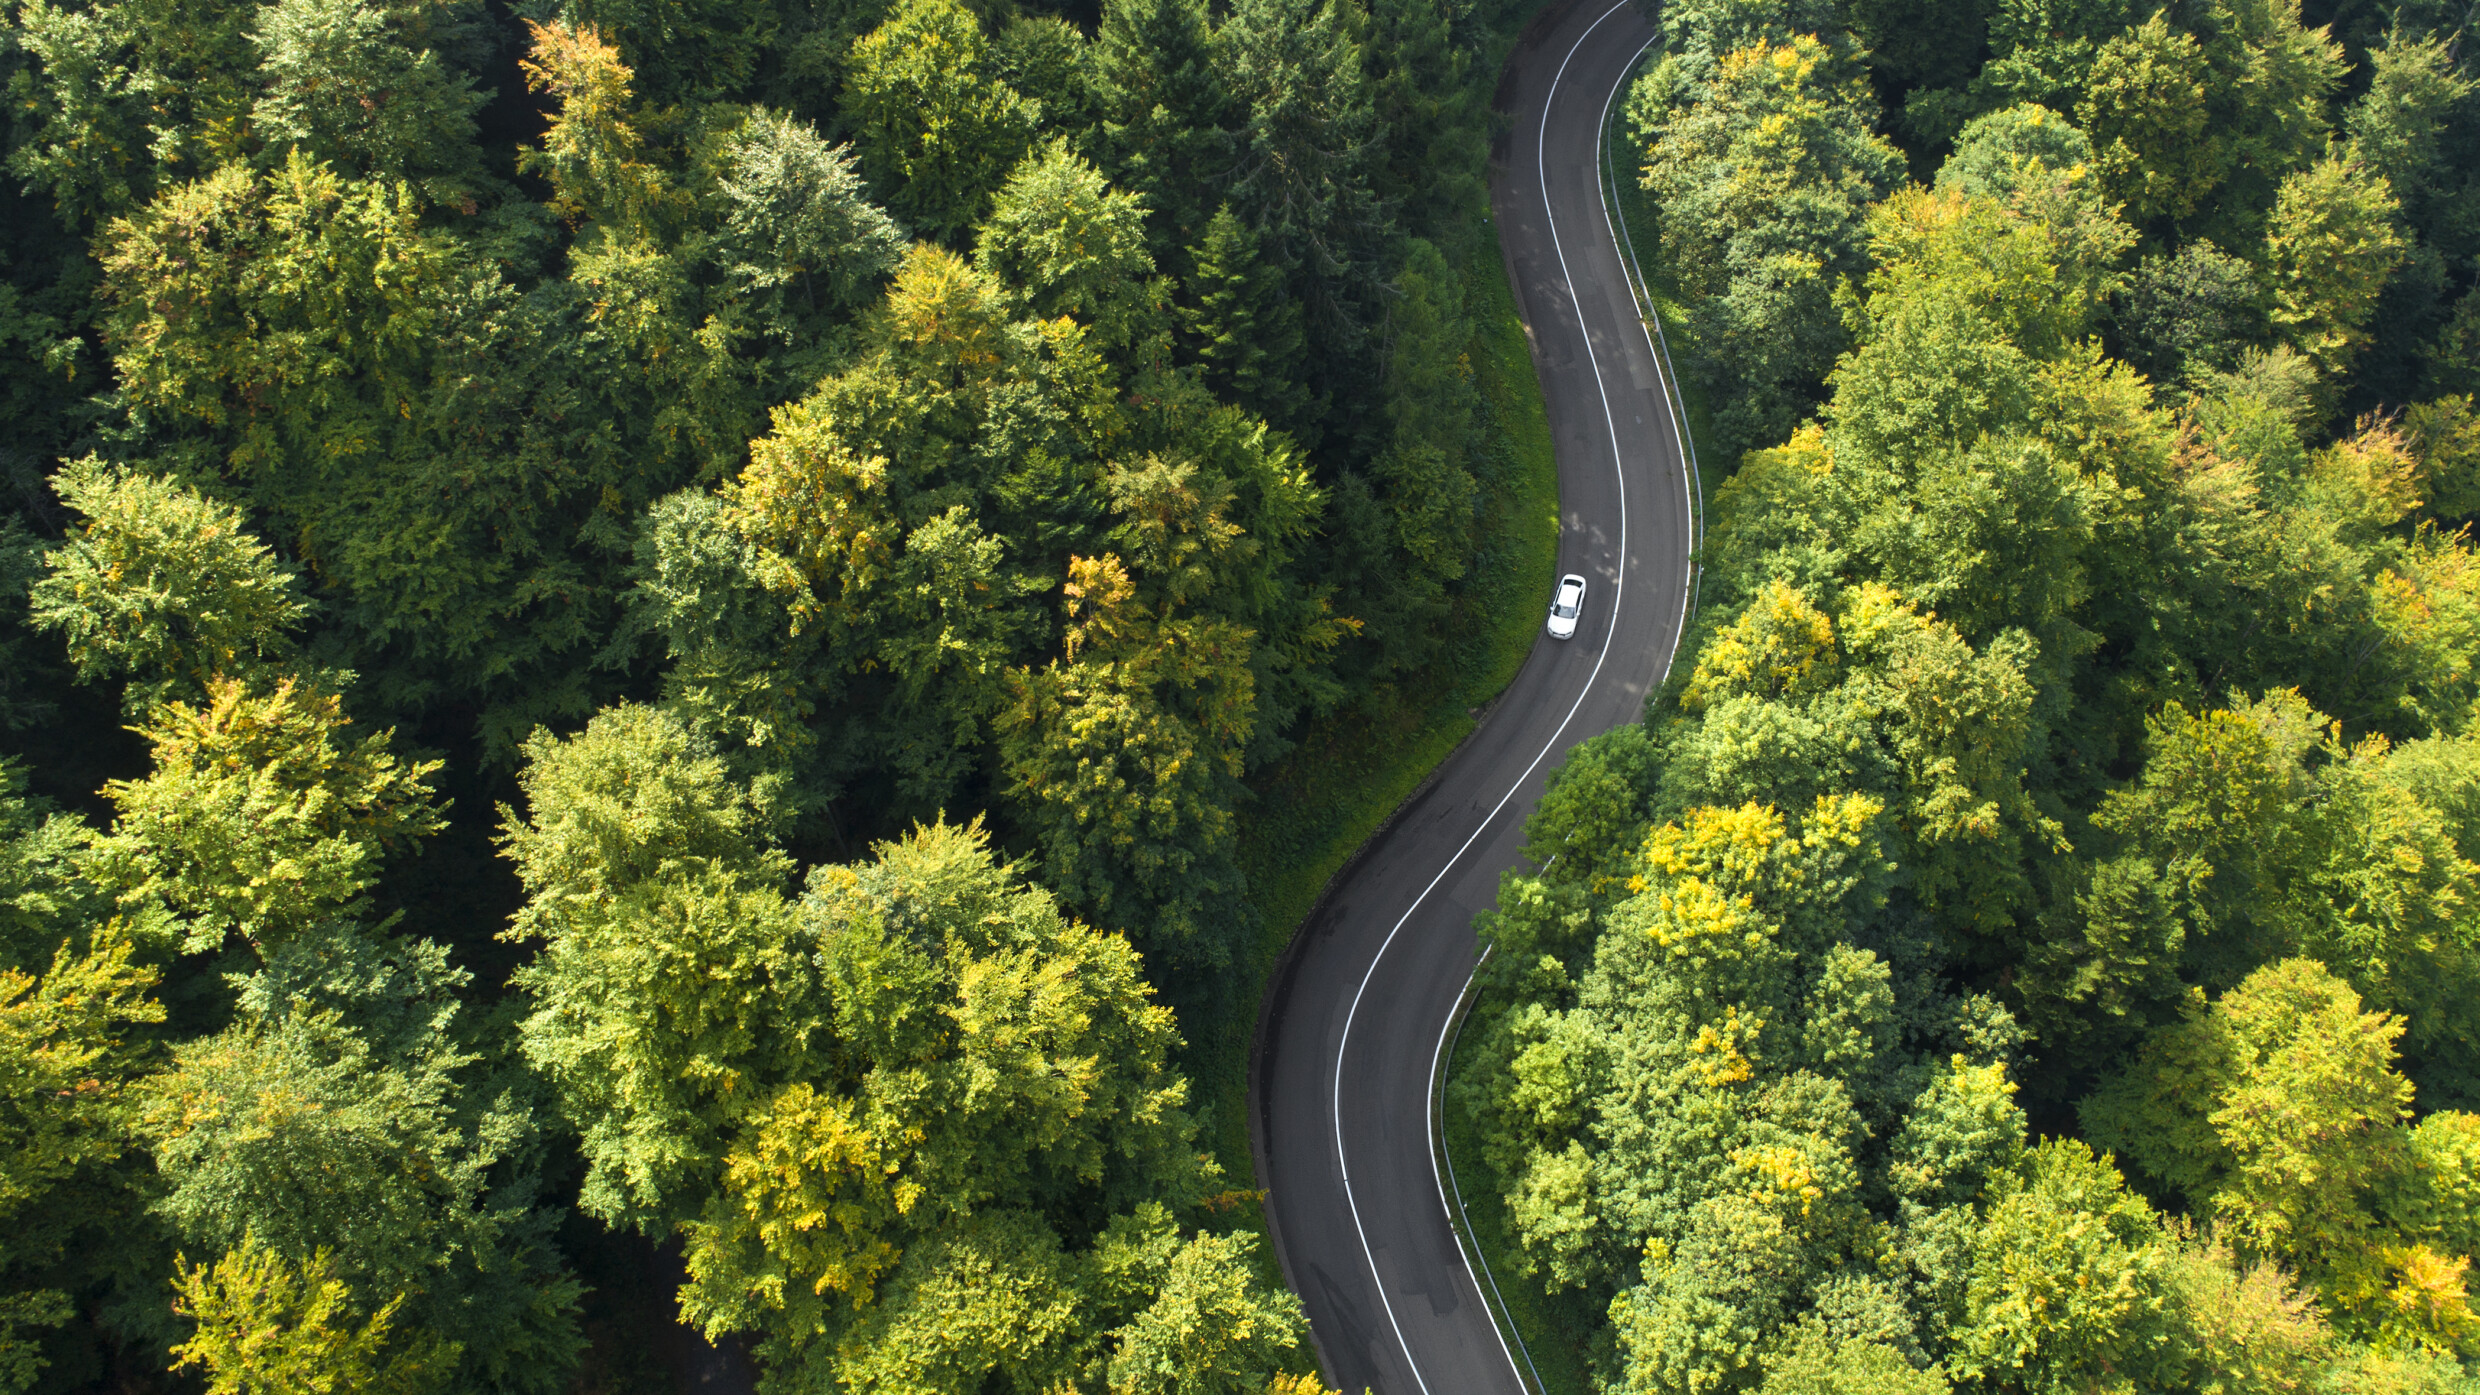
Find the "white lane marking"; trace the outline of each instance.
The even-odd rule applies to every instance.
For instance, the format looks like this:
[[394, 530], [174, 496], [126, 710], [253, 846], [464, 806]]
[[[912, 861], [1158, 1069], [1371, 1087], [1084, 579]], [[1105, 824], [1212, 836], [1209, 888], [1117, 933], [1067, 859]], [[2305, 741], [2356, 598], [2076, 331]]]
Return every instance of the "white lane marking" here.
[[[1368, 1242], [1349, 1175], [1348, 1155], [1344, 1143], [1340, 1096], [1344, 1063], [1357, 1010], [1377, 967], [1403, 927], [1497, 817], [1538, 766], [1559, 745], [1559, 741], [1593, 687], [1605, 663], [1623, 605], [1628, 558], [1627, 474], [1603, 372], [1589, 333], [1580, 298], [1574, 286], [1548, 194], [1546, 170], [1546, 133], [1549, 115], [1569, 64], [1595, 28], [1634, 0], [1617, 0], [1584, 31], [1566, 54], [1545, 97], [1542, 122], [1537, 132], [1536, 169], [1552, 243], [1560, 266], [1562, 284], [1567, 289], [1594, 376], [1612, 452], [1614, 470], [1619, 486], [1619, 557], [1610, 622], [1588, 680], [1546, 744], [1455, 853], [1424, 888], [1390, 930], [1356, 988], [1338, 1046], [1331, 1103], [1337, 1159], [1357, 1239], [1399, 1347], [1423, 1395], [1430, 1391], [1401, 1329]], [[1596, 128], [1595, 181], [1599, 190], [1601, 130]], [[1513, 1372], [1514, 1364], [1501, 1335], [1500, 1344]], [[1433, 1176], [1437, 1181], [1435, 1154], [1432, 1150]]]

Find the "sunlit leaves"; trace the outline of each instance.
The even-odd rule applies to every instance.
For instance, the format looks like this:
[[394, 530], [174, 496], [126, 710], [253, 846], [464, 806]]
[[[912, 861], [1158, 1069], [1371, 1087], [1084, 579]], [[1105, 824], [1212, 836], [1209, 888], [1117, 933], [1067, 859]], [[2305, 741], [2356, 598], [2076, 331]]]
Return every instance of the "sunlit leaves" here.
[[996, 76], [974, 13], [952, 0], [902, 0], [885, 22], [854, 44], [843, 102], [854, 124], [863, 169], [897, 216], [935, 237], [953, 237], [981, 220], [1000, 181], [1029, 147], [1041, 110]]
[[173, 1347], [174, 1371], [203, 1371], [210, 1395], [272, 1395], [293, 1390], [312, 1395], [407, 1395], [439, 1388], [459, 1348], [434, 1333], [394, 1331], [403, 1303], [401, 1294], [364, 1315], [325, 1249], [298, 1265], [247, 1236], [241, 1245], [214, 1262], [180, 1266], [176, 1278], [176, 1312], [197, 1325], [187, 1340]]
[[309, 609], [294, 588], [295, 577], [245, 526], [240, 511], [163, 477], [110, 468], [91, 456], [64, 465], [55, 482], [64, 500], [86, 520], [46, 559], [49, 575], [35, 585], [33, 612], [37, 626], [61, 631], [82, 678], [127, 677], [133, 681], [133, 695], [175, 693], [195, 698], [210, 678], [255, 669], [286, 656]]
[[150, 995], [159, 973], [135, 960], [126, 932], [114, 925], [81, 951], [63, 943], [40, 973], [0, 968], [0, 1161], [0, 1271], [11, 1293], [0, 1309], [0, 1378], [23, 1385], [47, 1365], [40, 1332], [70, 1320], [76, 1303], [62, 1285], [77, 1287], [112, 1247], [96, 1227], [132, 1226], [139, 1199], [114, 1169], [129, 1147], [130, 1084], [145, 1057], [137, 1034], [165, 1013]]

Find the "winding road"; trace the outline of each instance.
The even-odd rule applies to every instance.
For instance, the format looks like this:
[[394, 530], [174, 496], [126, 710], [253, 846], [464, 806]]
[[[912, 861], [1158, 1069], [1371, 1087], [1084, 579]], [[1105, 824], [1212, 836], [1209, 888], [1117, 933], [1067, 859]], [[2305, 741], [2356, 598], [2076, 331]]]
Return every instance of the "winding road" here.
[[1541, 639], [1484, 722], [1330, 888], [1279, 968], [1260, 1018], [1252, 1095], [1252, 1136], [1278, 1257], [1307, 1310], [1327, 1378], [1352, 1395], [1522, 1395], [1527, 1390], [1450, 1225], [1447, 1194], [1432, 1148], [1432, 1078], [1478, 952], [1472, 919], [1492, 904], [1501, 872], [1519, 862], [1523, 823], [1567, 747], [1637, 717], [1674, 654], [1689, 595], [1693, 518], [1682, 441], [1605, 207], [1599, 165], [1604, 115], [1653, 30], [1635, 0], [1552, 0], [1511, 55], [1496, 98], [1511, 127], [1492, 152], [1492, 208], [1543, 392], [1556, 451], [1562, 520], [1558, 571], [1586, 574], [1592, 589], [1574, 640]]

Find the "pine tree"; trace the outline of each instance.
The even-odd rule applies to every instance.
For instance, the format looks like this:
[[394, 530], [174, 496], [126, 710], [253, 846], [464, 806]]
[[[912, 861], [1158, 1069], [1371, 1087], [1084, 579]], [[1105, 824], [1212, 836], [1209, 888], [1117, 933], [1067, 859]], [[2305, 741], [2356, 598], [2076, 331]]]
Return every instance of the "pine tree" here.
[[1150, 211], [1149, 229], [1158, 263], [1177, 271], [1182, 256], [1204, 233], [1208, 210], [1222, 194], [1231, 160], [1232, 101], [1213, 56], [1214, 36], [1205, 0], [1111, 0], [1104, 5], [1093, 56], [1095, 100], [1102, 116], [1102, 161], [1114, 184], [1143, 196]]
[[1283, 271], [1263, 257], [1260, 238], [1224, 203], [1205, 226], [1202, 241], [1186, 250], [1193, 268], [1177, 312], [1184, 346], [1220, 395], [1266, 417], [1271, 423], [1314, 442], [1314, 422], [1325, 406], [1302, 381], [1304, 342], [1300, 303], [1290, 295]]

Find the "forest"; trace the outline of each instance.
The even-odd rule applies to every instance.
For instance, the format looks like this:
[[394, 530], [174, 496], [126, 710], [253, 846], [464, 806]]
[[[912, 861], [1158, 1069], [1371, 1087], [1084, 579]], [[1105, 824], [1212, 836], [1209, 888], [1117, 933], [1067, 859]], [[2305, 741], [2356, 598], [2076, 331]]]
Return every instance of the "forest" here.
[[765, 1392], [1317, 1395], [1316, 1363], [1213, 1110], [1256, 1004], [1248, 957], [1267, 930], [1241, 837], [1267, 783], [1344, 732], [1391, 731], [1472, 682], [1510, 560], [1499, 518], [1520, 464], [1475, 356], [1500, 258], [1485, 216], [1490, 86], [1527, 9], [1443, 0], [14, 0], [0, 57], [9, 103], [0, 260], [0, 1390], [554, 1395], [675, 1389], [653, 1344], [674, 1318], [746, 1346]]
[[1500, 1272], [1551, 1390], [1789, 1395], [1936, 1395], [1940, 1392], [2454, 1395], [2480, 1389], [2480, 742], [2480, 290], [2480, 37], [2458, 1], [1672, 0], [1613, 137], [1699, 421], [1713, 488], [1694, 631], [1643, 718], [1576, 749], [1555, 777], [1481, 932], [1492, 950], [1451, 1091], [1469, 1121]]

